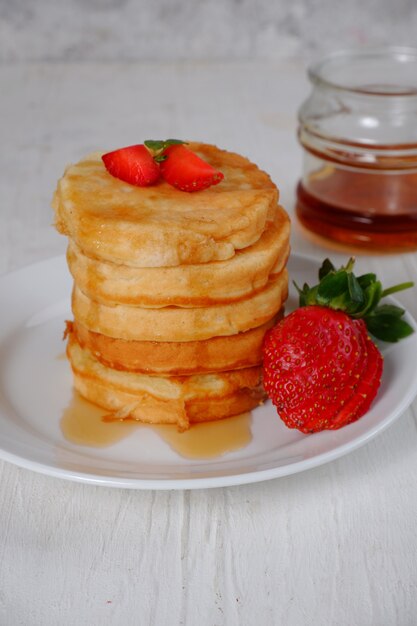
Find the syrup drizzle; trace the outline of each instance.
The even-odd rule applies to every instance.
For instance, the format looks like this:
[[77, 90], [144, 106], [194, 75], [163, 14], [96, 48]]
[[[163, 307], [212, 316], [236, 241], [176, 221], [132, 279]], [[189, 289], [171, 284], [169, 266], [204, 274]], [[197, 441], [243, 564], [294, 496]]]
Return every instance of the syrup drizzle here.
[[98, 447], [105, 447], [117, 443], [139, 429], [151, 428], [176, 452], [185, 458], [198, 459], [214, 458], [242, 448], [249, 444], [252, 438], [251, 431], [251, 413], [246, 413], [233, 417], [206, 423], [193, 424], [187, 431], [179, 433], [176, 425], [158, 425], [152, 426], [143, 424], [131, 419], [117, 420], [106, 419], [106, 410], [91, 403], [75, 391], [68, 406], [64, 411], [61, 421], [61, 429], [66, 439], [79, 445]]

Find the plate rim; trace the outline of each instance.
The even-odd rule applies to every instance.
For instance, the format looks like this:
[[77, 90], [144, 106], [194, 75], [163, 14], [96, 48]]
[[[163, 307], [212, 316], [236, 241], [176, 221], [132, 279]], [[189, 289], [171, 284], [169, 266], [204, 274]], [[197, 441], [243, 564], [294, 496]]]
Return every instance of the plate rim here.
[[[357, 436], [351, 441], [342, 444], [308, 458], [271, 468], [255, 470], [249, 472], [210, 476], [179, 478], [129, 478], [105, 476], [93, 473], [77, 472], [26, 458], [13, 453], [4, 448], [0, 438], [0, 459], [13, 464], [18, 467], [49, 476], [83, 484], [116, 488], [144, 490], [181, 490], [214, 488], [235, 486], [260, 482], [288, 476], [315, 468], [338, 459], [364, 446], [394, 423], [409, 407], [417, 394], [417, 370], [414, 379], [415, 385], [411, 385], [399, 403], [390, 414], [364, 433]], [[65, 255], [56, 255], [0, 275], [0, 283], [6, 280], [11, 281], [19, 275], [24, 275], [28, 270], [35, 271], [42, 266], [52, 266], [56, 263], [65, 264]], [[307, 262], [319, 266], [320, 262], [316, 257], [299, 253], [291, 253], [291, 259]], [[407, 310], [406, 315], [412, 323], [417, 334], [417, 322]], [[394, 298], [389, 299], [395, 303]]]

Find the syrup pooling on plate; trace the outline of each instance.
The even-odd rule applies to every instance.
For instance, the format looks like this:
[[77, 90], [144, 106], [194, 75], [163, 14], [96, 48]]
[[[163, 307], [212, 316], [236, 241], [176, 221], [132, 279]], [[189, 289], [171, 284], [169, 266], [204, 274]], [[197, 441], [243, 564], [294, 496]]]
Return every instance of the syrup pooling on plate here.
[[180, 433], [175, 425], [148, 426], [131, 419], [118, 419], [106, 414], [105, 410], [87, 401], [74, 391], [70, 402], [64, 411], [61, 420], [61, 428], [65, 438], [75, 444], [94, 447], [105, 447], [117, 443], [137, 431], [146, 428], [151, 428], [176, 452], [185, 458], [204, 459], [217, 457], [230, 452], [244, 448], [252, 440], [251, 427], [251, 414], [247, 413], [222, 420], [192, 425], [186, 432]]
[[244, 448], [249, 444], [252, 438], [251, 429], [251, 413], [247, 412], [240, 415], [219, 420], [194, 424], [185, 432], [179, 433], [175, 426], [161, 425], [153, 428], [178, 454], [185, 457], [196, 459], [200, 458], [204, 459], [216, 457]]
[[133, 432], [135, 425], [131, 422], [125, 422], [121, 420], [114, 420], [108, 423], [103, 420], [106, 410], [86, 400], [74, 390], [70, 402], [63, 412], [61, 422], [61, 429], [66, 439], [71, 442], [80, 445], [99, 447], [105, 447], [116, 443], [125, 438]]

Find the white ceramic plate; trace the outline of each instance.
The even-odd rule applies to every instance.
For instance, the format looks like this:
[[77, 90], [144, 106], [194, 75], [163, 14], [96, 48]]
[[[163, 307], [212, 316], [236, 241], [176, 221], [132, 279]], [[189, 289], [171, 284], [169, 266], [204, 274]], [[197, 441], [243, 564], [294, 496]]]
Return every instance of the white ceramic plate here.
[[[386, 359], [380, 392], [369, 412], [359, 421], [340, 430], [307, 435], [286, 428], [269, 402], [253, 412], [251, 442], [243, 449], [209, 460], [189, 460], [178, 455], [151, 429], [140, 428], [124, 440], [105, 448], [78, 446], [69, 442], [63, 437], [60, 427], [61, 417], [72, 396], [69, 363], [56, 357], [63, 352], [62, 333], [65, 319], [71, 318], [70, 303], [71, 280], [63, 256], [36, 264], [0, 278], [0, 457], [17, 465], [49, 475], [96, 485], [142, 489], [165, 489], [202, 488], [250, 483], [287, 475], [314, 467], [337, 458], [368, 442], [401, 415], [410, 404], [417, 393], [417, 371], [414, 364], [417, 350], [417, 333], [396, 344], [380, 346]], [[318, 265], [314, 260], [292, 255], [289, 267], [291, 278], [299, 282], [316, 282]], [[296, 299], [292, 291], [286, 310], [294, 308]], [[416, 322], [407, 314], [408, 321], [416, 328]]]

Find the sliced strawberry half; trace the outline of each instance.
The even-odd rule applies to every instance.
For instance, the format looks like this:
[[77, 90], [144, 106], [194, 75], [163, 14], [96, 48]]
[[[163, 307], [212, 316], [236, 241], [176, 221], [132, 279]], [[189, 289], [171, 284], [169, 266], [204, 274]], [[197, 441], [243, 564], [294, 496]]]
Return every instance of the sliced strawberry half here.
[[104, 154], [102, 159], [107, 170], [111, 175], [125, 182], [142, 187], [154, 184], [160, 178], [160, 172], [158, 164], [154, 161], [153, 157], [145, 146], [141, 144], [123, 148]]
[[163, 153], [164, 159], [160, 163], [161, 174], [164, 180], [181, 191], [192, 192], [204, 190], [213, 185], [220, 183], [224, 177], [223, 173], [217, 170], [197, 155], [182, 144], [169, 146]]
[[[325, 429], [337, 429], [353, 420], [340, 416], [347, 403], [352, 402], [351, 406], [361, 406], [362, 400], [359, 389], [362, 378], [366, 375], [369, 365], [367, 356], [366, 345], [367, 338], [365, 325], [361, 321], [351, 320], [352, 324], [352, 335], [354, 339], [352, 345], [356, 357], [345, 362], [342, 369], [343, 374], [336, 374], [337, 369], [332, 364], [336, 360], [341, 363], [340, 354], [336, 352], [331, 359], [329, 364], [333, 373], [330, 378], [326, 374], [322, 383], [317, 385], [318, 377], [315, 382], [315, 387], [308, 396], [303, 396], [296, 408], [297, 414], [297, 419], [294, 423], [294, 412], [287, 416], [293, 423], [293, 427], [298, 428], [303, 432], [308, 433], [316, 432]], [[348, 344], [343, 340], [338, 342], [338, 348], [344, 351], [348, 348]], [[344, 332], [349, 329], [345, 325]]]
[[366, 337], [365, 359], [366, 363], [365, 370], [361, 376], [355, 391], [340, 411], [337, 416], [328, 427], [330, 429], [338, 429], [345, 425], [357, 420], [367, 412], [380, 386], [383, 369], [383, 358], [378, 349], [370, 338]]
[[289, 428], [296, 428], [306, 433], [313, 432], [329, 428], [347, 400], [354, 394], [366, 364], [364, 360], [366, 328], [362, 321], [353, 320], [343, 312], [335, 311], [319, 306], [308, 306], [296, 310], [287, 317], [276, 327], [269, 331], [264, 343], [264, 387], [276, 406], [281, 418]]

